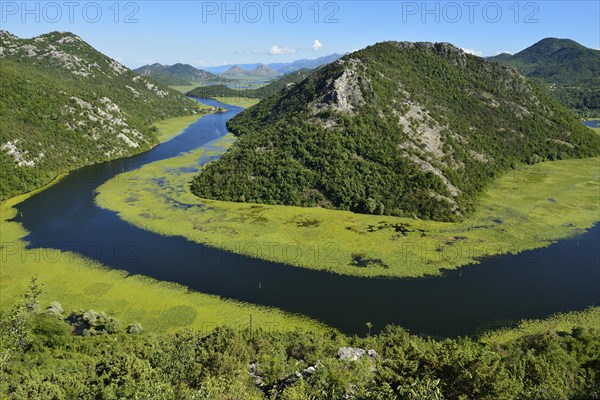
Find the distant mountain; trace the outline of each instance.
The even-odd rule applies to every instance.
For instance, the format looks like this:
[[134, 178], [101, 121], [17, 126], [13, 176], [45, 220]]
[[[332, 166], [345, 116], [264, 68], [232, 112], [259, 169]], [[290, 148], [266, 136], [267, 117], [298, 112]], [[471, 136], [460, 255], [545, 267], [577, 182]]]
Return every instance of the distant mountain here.
[[21, 39], [5, 31], [0, 31], [0, 67], [2, 84], [0, 100], [0, 167], [2, 174], [0, 181], [0, 200], [42, 185], [59, 174], [80, 166], [139, 153], [157, 144], [157, 138], [152, 126], [153, 121], [177, 115], [187, 115], [200, 112], [197, 103], [179, 93], [136, 74], [116, 61], [102, 54], [73, 33], [53, 32], [30, 39]]
[[[310, 60], [308, 59], [302, 59], [286, 63], [271, 63], [266, 66], [280, 73], [281, 75], [303, 69], [314, 69], [332, 62], [340, 58], [342, 56], [338, 54], [333, 54]], [[260, 66], [260, 63], [254, 63], [250, 64], [231, 64], [214, 67], [207, 67], [204, 69], [215, 74], [221, 74], [229, 69], [233, 67], [237, 67], [247, 71], [254, 69]]]
[[281, 75], [280, 73], [263, 64], [262, 64], [249, 71], [247, 71], [247, 75], [252, 76], [271, 77], [276, 77]]
[[268, 84], [259, 88], [253, 89], [233, 89], [223, 84], [197, 87], [186, 94], [189, 96], [203, 98], [228, 97], [240, 97], [257, 98], [261, 99], [266, 98], [279, 92], [284, 89], [289, 89], [309, 76], [312, 70], [301, 70], [286, 75], [278, 79], [273, 80]]
[[550, 96], [544, 89], [533, 84], [514, 69], [470, 55], [447, 43], [384, 42], [357, 51], [319, 69], [303, 80], [247, 109], [229, 121], [228, 128], [239, 138], [234, 146], [219, 159], [208, 164], [192, 182], [192, 191], [200, 197], [231, 201], [302, 206], [320, 206], [366, 213], [412, 216], [440, 220], [461, 220], [472, 212], [481, 193], [498, 176], [520, 163], [534, 163], [544, 160], [594, 156], [600, 154], [600, 137], [580, 124], [573, 114]]
[[600, 51], [588, 48], [570, 39], [546, 38], [512, 56], [505, 53], [488, 59], [488, 60], [510, 65], [517, 68], [529, 77], [540, 80], [549, 85], [551, 90], [559, 100], [582, 115], [600, 116]]
[[255, 68], [248, 70], [244, 69], [237, 65], [230, 68], [222, 73], [221, 72], [221, 76], [228, 77], [255, 76], [256, 77], [272, 78], [281, 75], [276, 71], [263, 64], [258, 64]]
[[488, 59], [492, 61], [502, 62], [517, 67], [528, 76], [541, 79], [549, 83], [560, 85], [587, 85], [600, 86], [600, 50], [591, 49], [569, 39], [546, 38], [527, 48], [511, 56], [505, 53]]
[[146, 65], [134, 70], [134, 71], [143, 76], [145, 76], [161, 84], [175, 86], [173, 85], [187, 86], [196, 83], [211, 81], [213, 82], [223, 80], [222, 78], [205, 70], [197, 69], [191, 65], [178, 63], [173, 65], [164, 65], [157, 63], [150, 65]]
[[278, 79], [272, 81], [268, 84], [259, 88], [253, 90], [252, 97], [263, 99], [269, 97], [282, 91], [283, 90], [287, 90], [291, 88], [296, 84], [300, 83], [310, 75], [314, 71], [309, 69], [305, 69], [286, 74]]
[[235, 65], [220, 74], [223, 76], [227, 76], [229, 77], [242, 76], [247, 75], [247, 70], [244, 69], [237, 65]]
[[501, 62], [510, 61], [512, 58], [512, 54], [508, 53], [502, 53], [495, 56], [490, 57], [486, 58], [490, 61]]
[[304, 69], [315, 69], [319, 67], [333, 62], [342, 57], [342, 55], [336, 54], [332, 54], [327, 56], [322, 57], [312, 60], [304, 59], [295, 61], [291, 63], [274, 65], [269, 63], [269, 67], [270, 67], [283, 74], [285, 74]]
[[259, 66], [261, 64], [259, 63], [252, 63], [250, 64], [228, 64], [219, 66], [209, 67], [204, 67], [204, 69], [214, 74], [221, 74], [229, 69], [233, 67], [238, 67], [244, 70], [250, 70], [255, 68]]

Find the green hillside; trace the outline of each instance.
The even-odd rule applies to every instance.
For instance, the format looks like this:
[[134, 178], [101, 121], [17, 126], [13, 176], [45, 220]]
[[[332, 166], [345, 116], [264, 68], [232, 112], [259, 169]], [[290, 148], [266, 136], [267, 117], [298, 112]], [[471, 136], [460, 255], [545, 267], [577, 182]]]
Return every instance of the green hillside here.
[[285, 75], [261, 87], [253, 89], [234, 89], [222, 84], [217, 85], [203, 86], [195, 88], [186, 94], [189, 96], [203, 98], [230, 97], [241, 97], [262, 99], [278, 93], [280, 91], [302, 81], [312, 72], [311, 70], [303, 69]]
[[197, 196], [222, 200], [309, 206], [316, 205], [360, 212], [410, 216], [440, 220], [460, 220], [473, 211], [478, 194], [501, 173], [520, 163], [535, 163], [539, 161], [598, 155], [600, 148], [600, 139], [577, 121], [573, 114], [538, 87], [511, 68], [467, 54], [448, 44], [384, 42], [351, 54], [319, 70], [289, 90], [262, 101], [230, 121], [228, 128], [241, 139], [220, 159], [208, 165], [193, 181], [192, 189]]
[[197, 69], [190, 65], [178, 63], [173, 65], [162, 65], [157, 63], [150, 65], [146, 65], [133, 71], [163, 85], [174, 86], [188, 86], [195, 84], [206, 82], [214, 82], [225, 81], [226, 79], [204, 70]]
[[522, 71], [526, 76], [537, 79], [544, 83], [561, 102], [583, 116], [600, 116], [600, 51], [588, 48], [572, 40], [566, 39], [546, 38], [514, 55], [504, 54], [489, 58], [489, 60], [511, 65]]
[[153, 83], [129, 70], [116, 61], [98, 52], [74, 34], [55, 32], [28, 39], [20, 39], [3, 30], [0, 34], [0, 62], [2, 93], [0, 100], [0, 166], [4, 174], [0, 184], [0, 199], [6, 198], [42, 185], [61, 173], [80, 166], [139, 153], [157, 144], [157, 137], [151, 124], [155, 121], [178, 115], [189, 115], [200, 112], [197, 103], [170, 89]]

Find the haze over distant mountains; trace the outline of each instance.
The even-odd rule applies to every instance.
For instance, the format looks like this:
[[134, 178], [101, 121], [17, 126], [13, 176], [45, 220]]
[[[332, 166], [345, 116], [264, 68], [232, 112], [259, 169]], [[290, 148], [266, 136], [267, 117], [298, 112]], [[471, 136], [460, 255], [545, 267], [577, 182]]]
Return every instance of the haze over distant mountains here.
[[253, 76], [269, 78], [276, 77], [280, 75], [280, 73], [271, 68], [264, 64], [258, 64], [255, 68], [247, 70], [242, 68], [239, 66], [234, 66], [221, 73], [221, 76], [228, 77]]
[[[302, 59], [287, 63], [274, 63], [266, 64], [266, 66], [276, 71], [280, 74], [284, 74], [304, 69], [313, 69], [332, 62], [342, 57], [340, 54], [333, 54], [310, 60], [308, 59]], [[251, 63], [249, 64], [229, 64], [220, 66], [203, 68], [206, 70], [215, 74], [220, 74], [235, 66], [247, 71], [260, 67], [261, 63]]]
[[215, 82], [228, 82], [237, 78], [252, 77], [270, 79], [294, 72], [307, 69], [315, 69], [339, 59], [342, 55], [336, 54], [330, 55], [310, 60], [306, 59], [302, 59], [287, 63], [279, 63], [263, 64], [259, 63], [247, 64], [231, 64], [215, 67], [208, 67], [204, 69], [199, 69], [187, 64], [164, 65], [157, 63], [143, 66], [134, 70], [134, 72], [147, 77], [161, 84], [173, 86], [186, 86], [200, 83]]

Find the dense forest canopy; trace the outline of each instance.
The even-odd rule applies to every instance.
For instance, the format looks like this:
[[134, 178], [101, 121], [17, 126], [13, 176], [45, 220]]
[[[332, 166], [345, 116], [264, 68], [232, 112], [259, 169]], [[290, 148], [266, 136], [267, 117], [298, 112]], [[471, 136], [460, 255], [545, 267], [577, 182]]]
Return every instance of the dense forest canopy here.
[[240, 114], [229, 122], [228, 127], [240, 139], [221, 159], [208, 165], [191, 184], [197, 196], [222, 200], [307, 206], [317, 205], [359, 212], [413, 216], [442, 220], [462, 219], [472, 211], [477, 196], [494, 178], [517, 164], [598, 155], [600, 147], [600, 138], [579, 123], [572, 113], [549, 95], [544, 89], [526, 79], [514, 69], [467, 54], [449, 44], [384, 42], [358, 51], [320, 69], [289, 89], [281, 91]]

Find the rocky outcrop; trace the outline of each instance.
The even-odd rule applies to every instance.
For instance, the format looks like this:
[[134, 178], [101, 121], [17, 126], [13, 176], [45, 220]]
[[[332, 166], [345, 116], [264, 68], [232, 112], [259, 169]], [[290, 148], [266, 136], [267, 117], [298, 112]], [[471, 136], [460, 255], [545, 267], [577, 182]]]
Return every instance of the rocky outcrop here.
[[373, 349], [366, 350], [359, 348], [343, 347], [338, 350], [338, 357], [343, 360], [348, 361], [357, 361], [366, 356], [374, 360], [378, 358], [377, 352]]

